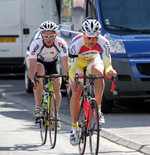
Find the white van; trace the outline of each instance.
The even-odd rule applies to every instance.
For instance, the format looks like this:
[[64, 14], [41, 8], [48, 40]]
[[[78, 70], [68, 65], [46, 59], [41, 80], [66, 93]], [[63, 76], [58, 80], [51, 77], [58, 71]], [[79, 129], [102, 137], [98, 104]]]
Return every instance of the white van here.
[[26, 50], [35, 31], [43, 21], [50, 20], [51, 20], [58, 24], [59, 21], [57, 8], [56, 1], [54, 0], [0, 0], [0, 70], [1, 70], [0, 74], [5, 73], [6, 71], [10, 72], [10, 70], [14, 69], [19, 72], [24, 72], [23, 68], [24, 66], [24, 58]]

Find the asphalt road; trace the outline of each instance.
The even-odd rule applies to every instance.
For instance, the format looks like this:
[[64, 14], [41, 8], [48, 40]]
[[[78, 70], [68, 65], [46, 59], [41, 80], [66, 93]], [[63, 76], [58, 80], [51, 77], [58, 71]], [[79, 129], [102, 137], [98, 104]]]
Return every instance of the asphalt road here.
[[[147, 101], [147, 103], [124, 103], [120, 104], [116, 103], [111, 114], [105, 114], [106, 123], [103, 127], [103, 129], [101, 133], [102, 137], [103, 137], [118, 144], [128, 147], [143, 153], [146, 154], [150, 154], [150, 125], [149, 127], [150, 121], [150, 117], [149, 113], [150, 109], [149, 105], [149, 101]], [[0, 89], [1, 95], [3, 92], [3, 97], [8, 98], [16, 103], [20, 103], [26, 107], [28, 107], [28, 110], [32, 113], [34, 106], [34, 99], [33, 94], [27, 94], [25, 91], [24, 84], [24, 80], [22, 79], [7, 79], [5, 78], [0, 80]], [[69, 125], [71, 123], [69, 107], [66, 100], [66, 97], [64, 97], [61, 106], [60, 112], [64, 119], [61, 121]]]

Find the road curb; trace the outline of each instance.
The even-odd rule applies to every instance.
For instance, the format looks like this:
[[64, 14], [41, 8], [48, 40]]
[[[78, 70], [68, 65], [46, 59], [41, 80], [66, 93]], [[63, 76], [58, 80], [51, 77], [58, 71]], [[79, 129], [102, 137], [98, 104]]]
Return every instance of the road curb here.
[[[131, 140], [124, 137], [122, 137], [112, 133], [113, 132], [108, 131], [108, 129], [102, 128], [101, 135], [102, 137], [111, 141], [115, 143], [129, 148], [145, 154], [146, 155], [150, 155], [150, 147], [147, 145], [143, 145], [134, 141]], [[17, 97], [12, 96], [14, 95], [7, 94], [6, 96], [2, 96], [2, 98], [9, 100], [21, 105], [21, 106], [26, 107], [29, 111], [31, 113], [33, 112], [34, 108], [33, 102], [32, 104], [23, 104], [26, 103], [25, 100]], [[66, 118], [62, 120], [60, 120], [64, 123], [71, 126], [71, 117], [66, 114], [65, 114], [60, 111], [59, 113], [59, 117], [62, 118]]]
[[101, 135], [102, 137], [107, 139], [111, 141], [120, 145], [122, 145], [129, 148], [145, 154], [146, 155], [150, 155], [150, 147], [148, 146], [143, 145], [134, 141], [128, 139], [117, 135], [112, 133], [106, 129], [103, 128], [101, 132]]

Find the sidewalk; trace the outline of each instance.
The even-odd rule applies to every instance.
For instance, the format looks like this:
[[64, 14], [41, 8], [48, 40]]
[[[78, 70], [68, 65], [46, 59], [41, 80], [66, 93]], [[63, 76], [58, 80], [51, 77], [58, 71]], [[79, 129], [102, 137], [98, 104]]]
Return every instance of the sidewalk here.
[[[106, 123], [103, 127], [101, 133], [102, 137], [121, 145], [122, 145], [148, 155], [150, 155], [150, 114], [129, 114], [123, 113], [125, 114], [107, 114], [103, 115], [105, 116]], [[22, 105], [29, 109], [30, 112], [33, 112], [34, 106], [34, 98], [32, 94], [27, 94], [24, 92], [19, 92], [21, 93], [16, 95], [14, 94], [8, 94], [5, 96], [2, 97], [10, 100]], [[61, 104], [59, 116], [59, 117], [64, 119], [60, 121], [70, 125], [71, 125], [71, 121], [70, 112], [69, 106], [65, 97], [63, 99], [63, 103]], [[143, 115], [145, 119], [143, 122]], [[26, 100], [28, 99], [29, 101]], [[138, 117], [139, 119], [136, 118]]]

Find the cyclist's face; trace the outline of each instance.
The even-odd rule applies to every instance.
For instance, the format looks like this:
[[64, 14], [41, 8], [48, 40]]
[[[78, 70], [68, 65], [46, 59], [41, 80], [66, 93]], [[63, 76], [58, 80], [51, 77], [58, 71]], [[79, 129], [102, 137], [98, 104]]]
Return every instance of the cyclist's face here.
[[89, 48], [93, 48], [97, 42], [97, 37], [83, 37], [85, 38], [85, 42], [86, 44]]
[[58, 34], [53, 31], [43, 31], [41, 35], [44, 40], [45, 44], [50, 47], [51, 46], [52, 46], [55, 39], [57, 35]]

